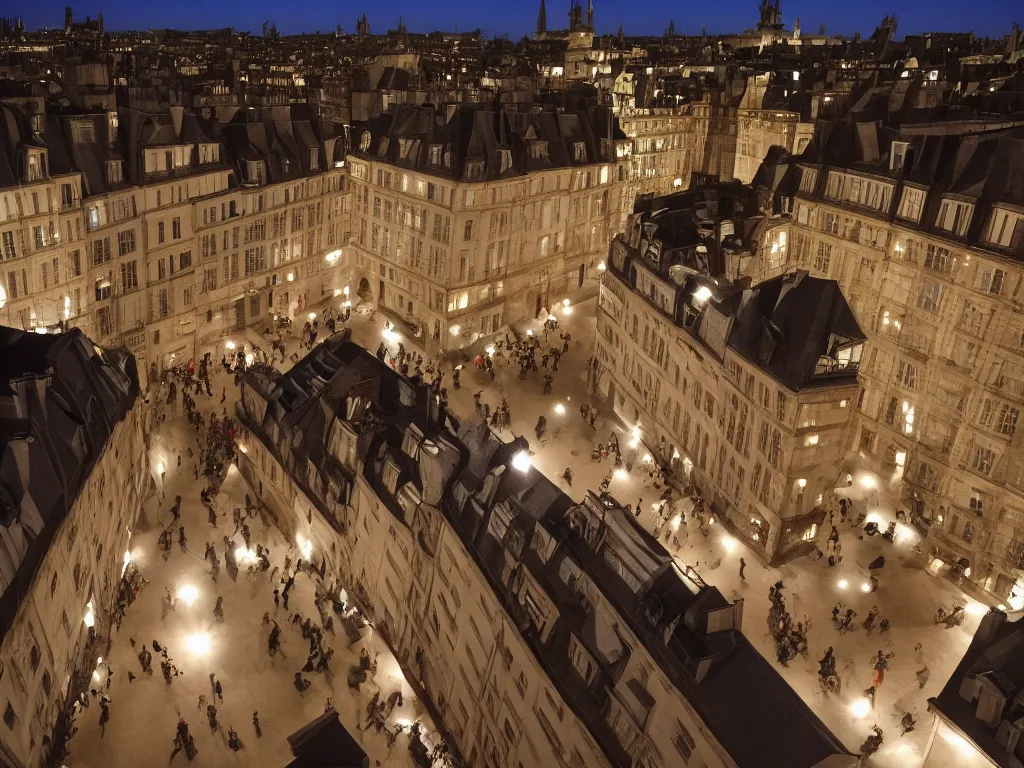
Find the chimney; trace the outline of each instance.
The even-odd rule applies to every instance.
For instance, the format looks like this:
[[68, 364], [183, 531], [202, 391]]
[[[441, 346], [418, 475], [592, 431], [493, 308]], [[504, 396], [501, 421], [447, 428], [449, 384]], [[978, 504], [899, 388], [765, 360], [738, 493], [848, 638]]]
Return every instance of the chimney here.
[[184, 107], [179, 105], [177, 106], [172, 106], [169, 108], [174, 131], [176, 138], [180, 139], [181, 136], [182, 122]]

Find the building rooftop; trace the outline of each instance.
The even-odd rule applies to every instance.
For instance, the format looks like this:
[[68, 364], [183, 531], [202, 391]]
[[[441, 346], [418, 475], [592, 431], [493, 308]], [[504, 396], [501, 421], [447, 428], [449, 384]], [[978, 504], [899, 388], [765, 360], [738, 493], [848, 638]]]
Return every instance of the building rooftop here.
[[[847, 755], [846, 750], [740, 632], [742, 604], [731, 604], [693, 570], [677, 560], [613, 498], [591, 495], [576, 504], [543, 474], [517, 458], [530, 447], [522, 436], [506, 444], [478, 420], [460, 424], [439, 406], [427, 387], [415, 387], [341, 333], [330, 337], [286, 375], [268, 369], [249, 373], [243, 382], [239, 419], [277, 458], [329, 522], [344, 533], [348, 524], [344, 511], [354, 482], [354, 471], [360, 471], [397, 522], [407, 527], [428, 556], [436, 551], [442, 515], [462, 542], [567, 704], [583, 720], [614, 766], [630, 766], [630, 754], [603, 718], [609, 698], [617, 697], [643, 725], [655, 703], [629, 659], [642, 647], [740, 766], [801, 768], [816, 765], [830, 755]], [[570, 658], [570, 647], [582, 648], [590, 661], [585, 674]], [[341, 430], [352, 430], [354, 456], [338, 437]]]
[[78, 328], [59, 335], [29, 333], [0, 326], [0, 511], [5, 545], [0, 555], [0, 639], [6, 634], [57, 529], [76, 500], [118, 422], [131, 410], [140, 392], [134, 358], [125, 351], [98, 349]]
[[716, 184], [665, 197], [638, 199], [625, 233], [616, 237], [610, 246], [609, 273], [653, 305], [668, 320], [689, 332], [722, 361], [727, 347], [736, 351], [794, 391], [816, 386], [855, 381], [865, 337], [836, 281], [811, 277], [800, 270], [751, 286], [744, 280], [732, 281], [725, 277], [731, 259], [755, 249], [767, 218], [758, 211], [751, 189], [735, 184]]
[[993, 609], [983, 618], [965, 655], [938, 696], [929, 699], [930, 707], [951, 723], [996, 765], [1017, 765], [1024, 756], [1024, 744], [1015, 741], [1007, 747], [1007, 734], [1016, 730], [1016, 724], [1024, 714], [1024, 615], [1019, 612], [1009, 614]]

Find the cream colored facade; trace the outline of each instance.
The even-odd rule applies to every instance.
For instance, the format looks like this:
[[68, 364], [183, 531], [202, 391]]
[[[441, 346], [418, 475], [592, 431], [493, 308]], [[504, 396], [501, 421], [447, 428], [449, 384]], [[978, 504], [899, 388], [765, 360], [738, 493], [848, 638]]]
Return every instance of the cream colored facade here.
[[33, 768], [46, 765], [55, 725], [80, 691], [88, 688], [100, 648], [89, 636], [107, 637], [111, 632], [110, 620], [130, 544], [131, 533], [141, 512], [142, 502], [151, 482], [144, 431], [145, 411], [141, 396], [132, 410], [114, 428], [100, 459], [94, 466], [66, 517], [60, 522], [27, 591], [21, 599], [14, 622], [0, 644], [0, 708], [4, 708], [5, 731], [0, 750], [0, 765]]
[[[1024, 402], [1024, 323], [1021, 264], [1004, 254], [1024, 222], [1024, 209], [997, 202], [981, 224], [978, 244], [970, 246], [960, 239], [969, 230], [976, 200], [949, 195], [942, 198], [935, 224], [939, 231], [928, 233], [921, 230], [928, 188], [848, 170], [801, 166], [802, 176], [793, 211], [769, 231], [754, 272], [757, 280], [797, 267], [839, 281], [869, 342], [860, 370], [861, 394], [852, 448], [877, 467], [901, 491], [908, 506], [931, 521], [929, 541], [935, 571], [963, 560], [969, 568], [968, 579], [1006, 601], [1024, 568], [1024, 456], [1018, 422]], [[828, 173], [821, 198], [814, 194], [821, 173]], [[894, 194], [899, 196], [894, 221], [887, 214]]]
[[609, 238], [614, 234], [621, 190], [615, 165], [605, 163], [538, 171], [510, 179], [473, 183], [431, 176], [384, 163], [349, 156], [352, 201], [350, 262], [352, 287], [362, 295], [375, 297], [380, 305], [420, 328], [429, 349], [450, 349], [469, 344], [518, 319], [537, 316], [540, 311], [595, 287]]
[[[729, 346], [720, 361], [688, 329], [683, 329], [610, 271], [601, 284], [597, 324], [595, 394], [607, 401], [626, 424], [636, 424], [648, 448], [659, 447], [662, 457], [699, 490], [714, 513], [724, 517], [770, 560], [781, 559], [805, 542], [816, 542], [819, 531], [812, 514], [834, 483], [848, 441], [857, 389], [854, 383], [793, 391]], [[627, 448], [624, 460], [636, 460]], [[641, 444], [632, 454], [646, 450]]]
[[[733, 177], [744, 184], [750, 184], [770, 148], [777, 145], [792, 154], [800, 154], [813, 137], [813, 122], [801, 122], [799, 113], [764, 108], [764, 96], [773, 75], [766, 74], [748, 77], [747, 86], [737, 112], [736, 150]], [[799, 72], [785, 72], [780, 76], [795, 76], [794, 85], [799, 84]], [[788, 88], [785, 92], [788, 97]]]
[[[346, 282], [344, 243], [348, 227], [345, 199], [346, 169], [333, 167], [303, 179], [280, 184], [232, 183], [233, 171], [220, 163], [220, 145], [209, 144], [199, 154], [203, 161], [196, 168], [152, 168], [143, 185], [83, 198], [81, 174], [29, 179], [17, 187], [0, 190], [0, 323], [22, 328], [53, 327], [62, 321], [81, 328], [99, 345], [123, 344], [135, 354], [143, 386], [155, 367], [157, 374], [208, 352], [224, 354], [218, 343], [229, 334], [255, 324], [261, 332], [273, 313], [293, 317], [304, 307], [339, 294]], [[188, 158], [194, 147], [182, 144], [178, 153]], [[168, 147], [156, 149], [162, 159]]]
[[[596, 716], [615, 738], [617, 755], [613, 764], [565, 696], [564, 689], [594, 682], [599, 661], [574, 634], [553, 677], [530, 642], [545, 644], [560, 610], [548, 589], [506, 549], [500, 587], [495, 587], [442, 511], [424, 502], [409, 483], [397, 488], [398, 467], [391, 463], [382, 470], [392, 500], [384, 501], [369, 483], [355, 444], [363, 439], [351, 424], [339, 419], [330, 430], [328, 451], [355, 481], [346, 499], [331, 482], [322, 498], [313, 501], [292, 479], [260, 436], [243, 428], [240, 438], [239, 470], [270, 508], [279, 526], [316, 560], [324, 557], [327, 574], [340, 574], [342, 584], [394, 651], [407, 677], [416, 680], [436, 711], [435, 720], [453, 740], [470, 767], [550, 766], [554, 768], [598, 768], [614, 765], [644, 768], [692, 765], [723, 768], [737, 765], [647, 647], [658, 639], [642, 639], [592, 579], [570, 557], [562, 578], [585, 592], [583, 611], [629, 655]], [[426, 438], [416, 425], [408, 425], [401, 449], [413, 463]], [[716, 614], [719, 630], [741, 626], [741, 605], [726, 605]], [[483, 504], [499, 482], [500, 469], [489, 472], [476, 498]], [[552, 557], [558, 542], [548, 536], [531, 545], [543, 560]], [[605, 547], [625, 546], [630, 534], [609, 525]], [[835, 753], [817, 765], [853, 766], [854, 757]], [[426, 441], [446, 452], [446, 434], [438, 433]], [[513, 592], [511, 608], [499, 596], [506, 586]], [[404, 521], [388, 508], [397, 502], [404, 509]], [[491, 527], [511, 522], [499, 514], [492, 519]], [[577, 706], [592, 707], [594, 702], [577, 700]], [[328, 524], [322, 509], [337, 520]]]
[[625, 223], [625, 217], [631, 213], [637, 196], [643, 194], [665, 195], [689, 187], [691, 173], [700, 169], [704, 138], [700, 133], [701, 121], [688, 114], [686, 110], [646, 109], [620, 115], [620, 128], [629, 140], [620, 140], [616, 149], [617, 156], [626, 162], [626, 192], [622, 200], [622, 227]]

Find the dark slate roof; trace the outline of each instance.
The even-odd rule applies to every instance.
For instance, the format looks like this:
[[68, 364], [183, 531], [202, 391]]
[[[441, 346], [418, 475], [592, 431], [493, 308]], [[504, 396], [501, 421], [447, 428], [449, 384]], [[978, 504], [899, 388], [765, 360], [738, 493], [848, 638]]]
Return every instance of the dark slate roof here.
[[[484, 168], [483, 180], [518, 176], [533, 170], [613, 161], [610, 142], [601, 142], [614, 136], [618, 125], [608, 108], [580, 106], [576, 109], [542, 108], [523, 113], [498, 105], [466, 104], [441, 106], [425, 105], [400, 105], [353, 129], [352, 154], [429, 174], [462, 180], [467, 178], [466, 166], [469, 161], [483, 161]], [[547, 159], [530, 156], [530, 142], [547, 141]], [[431, 164], [430, 145], [441, 145], [441, 163]], [[576, 161], [573, 144], [582, 141], [586, 146], [585, 159]], [[502, 171], [499, 150], [511, 151], [511, 165]], [[363, 150], [363, 134], [369, 134], [369, 147]], [[404, 155], [401, 144], [411, 141], [411, 146]]]
[[[0, 558], [0, 637], [6, 634], [60, 523], [74, 504], [117, 423], [125, 417], [140, 395], [134, 357], [122, 350], [99, 350], [78, 328], [59, 335], [40, 335], [0, 326], [0, 512], [7, 546]], [[15, 418], [14, 412], [29, 414], [28, 418]], [[12, 399], [19, 405], [4, 405]]]
[[[805, 271], [768, 280], [733, 296], [736, 306], [734, 323], [727, 343], [753, 362], [757, 363], [794, 392], [804, 388], [812, 379], [820, 356], [831, 356], [838, 347], [866, 339], [836, 281], [811, 277]], [[766, 355], [764, 347], [768, 342], [774, 350]]]
[[988, 678], [1007, 695], [1008, 699], [999, 719], [1010, 724], [1024, 716], [1024, 703], [1015, 700], [1014, 695], [1024, 690], [1024, 616], [1019, 612], [1008, 615], [1000, 611], [993, 610], [983, 618], [965, 654], [938, 696], [929, 699], [929, 705], [945, 719], [953, 723], [960, 732], [990, 758], [994, 764], [1008, 765], [1005, 748], [997, 742], [996, 729], [977, 717], [977, 700], [969, 700], [960, 695], [964, 684], [974, 678]]
[[[631, 652], [618, 623], [624, 623], [739, 766], [746, 768], [812, 768], [830, 756], [850, 754], [737, 629], [708, 632], [710, 611], [733, 610], [718, 590], [703, 583], [693, 569], [686, 569], [614, 499], [591, 494], [578, 505], [541, 472], [531, 467], [522, 472], [512, 466], [513, 456], [530, 448], [524, 436], [505, 443], [478, 420], [459, 425], [438, 406], [428, 387], [415, 387], [341, 332], [324, 341], [284, 376], [269, 368], [248, 373], [237, 412], [243, 425], [275, 454], [329, 522], [338, 525], [327, 508], [335, 500], [320, 487], [330, 431], [336, 418], [346, 420], [355, 432], [364, 477], [397, 522], [410, 528], [426, 551], [438, 528], [420, 517], [433, 515], [421, 504], [409, 520], [396, 498], [407, 482], [426, 495], [428, 487], [444, 488], [433, 505], [443, 514], [479, 568], [567, 705], [584, 721], [614, 767], [625, 768], [633, 761], [605, 721], [607, 690], [622, 681], [641, 706], [653, 706], [652, 696], [637, 682], [622, 679]], [[542, 636], [523, 606], [520, 587], [526, 570], [557, 608]], [[595, 680], [588, 684], [572, 668], [567, 650], [574, 635], [599, 664]], [[590, 588], [563, 575], [578, 570], [617, 614], [609, 624], [608, 614], [586, 607]], [[409, 436], [429, 438], [435, 452], [418, 451], [416, 460], [402, 449]], [[384, 484], [382, 466], [388, 457], [400, 470], [394, 494]], [[623, 563], [640, 586], [629, 583], [610, 560]], [[335, 473], [332, 479], [343, 487], [345, 480]]]
[[331, 709], [288, 737], [288, 741], [295, 759], [287, 764], [286, 768], [369, 768], [369, 759], [357, 740], [341, 725], [337, 712]]

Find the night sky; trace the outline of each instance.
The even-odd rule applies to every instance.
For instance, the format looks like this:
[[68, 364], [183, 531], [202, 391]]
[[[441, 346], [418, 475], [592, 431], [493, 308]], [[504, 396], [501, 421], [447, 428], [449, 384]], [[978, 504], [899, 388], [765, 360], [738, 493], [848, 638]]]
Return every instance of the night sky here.
[[[339, 22], [346, 33], [354, 32], [357, 16], [366, 10], [374, 34], [396, 27], [400, 14], [410, 31], [482, 29], [486, 36], [507, 34], [514, 40], [535, 29], [539, 0], [517, 0], [503, 3], [474, 0], [392, 0], [386, 3], [368, 2], [343, 3], [336, 0], [304, 0], [300, 3], [277, 0], [172, 0], [157, 3], [150, 0], [104, 0], [94, 5], [73, 4], [76, 20], [103, 11], [106, 30], [159, 28], [204, 29], [230, 27], [259, 33], [263, 20], [275, 21], [281, 34], [333, 30]], [[973, 31], [980, 36], [1001, 37], [1008, 33], [1016, 17], [1024, 23], [1024, 6], [1020, 0], [901, 0], [859, 0], [855, 2], [822, 2], [818, 0], [782, 0], [782, 12], [787, 29], [798, 16], [803, 30], [814, 34], [823, 23], [827, 32], [850, 35], [858, 31], [868, 37], [886, 12], [899, 11], [899, 36], [927, 31]], [[595, 0], [595, 19], [598, 33], [615, 33], [621, 21], [627, 34], [661, 34], [674, 17], [677, 32], [697, 34], [705, 26], [711, 33], [736, 32], [756, 25], [759, 0], [723, 0], [695, 3], [689, 0]], [[62, 25], [65, 0], [1, 0], [0, 15], [22, 16], [28, 29]], [[548, 29], [566, 27], [569, 0], [548, 0]]]

